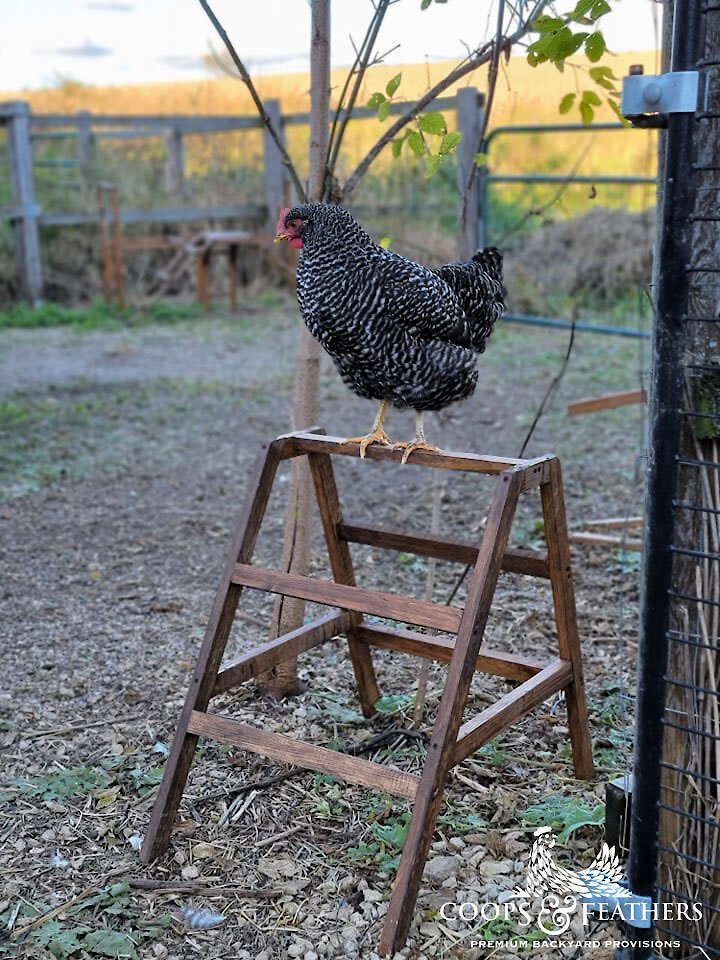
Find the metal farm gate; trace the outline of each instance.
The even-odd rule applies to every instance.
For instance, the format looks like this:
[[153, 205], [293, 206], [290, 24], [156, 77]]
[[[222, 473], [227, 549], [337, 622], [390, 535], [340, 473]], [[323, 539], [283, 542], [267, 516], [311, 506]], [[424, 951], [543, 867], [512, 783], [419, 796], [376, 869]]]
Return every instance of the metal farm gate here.
[[[720, 497], [720, 4], [715, 0], [676, 0], [671, 71], [660, 83], [662, 98], [670, 98], [654, 110], [667, 118], [665, 165], [660, 181], [662, 200], [654, 296], [656, 310], [648, 446], [648, 476], [636, 738], [628, 877], [631, 890], [652, 903], [653, 929], [634, 924], [626, 928], [628, 942], [617, 954], [628, 960], [660, 956], [720, 958]], [[686, 80], [692, 103], [674, 100]], [[651, 105], [659, 87], [644, 96]]]

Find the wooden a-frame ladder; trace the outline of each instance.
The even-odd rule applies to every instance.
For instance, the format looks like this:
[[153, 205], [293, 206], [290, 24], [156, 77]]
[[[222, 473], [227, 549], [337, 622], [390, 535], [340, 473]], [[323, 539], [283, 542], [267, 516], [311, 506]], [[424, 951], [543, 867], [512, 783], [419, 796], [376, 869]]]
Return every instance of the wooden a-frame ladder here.
[[[402, 948], [407, 935], [449, 770], [555, 693], [564, 690], [576, 777], [590, 778], [593, 768], [559, 460], [554, 455], [532, 460], [517, 460], [458, 453], [415, 451], [405, 471], [414, 465], [497, 475], [497, 482], [480, 545], [347, 522], [342, 517], [332, 463], [333, 455], [358, 456], [358, 445], [315, 432], [297, 432], [278, 438], [261, 451], [212, 612], [141, 851], [141, 860], [148, 862], [166, 850], [199, 737], [209, 737], [273, 759], [333, 775], [352, 783], [377, 788], [413, 801], [412, 815], [378, 949], [385, 956]], [[208, 712], [211, 698], [340, 634], [346, 636], [363, 714], [370, 718], [379, 695], [371, 653], [372, 647], [382, 647], [448, 663], [447, 677], [421, 776], [310, 744]], [[279, 462], [307, 455], [320, 511], [334, 582], [258, 567], [250, 563]], [[558, 651], [547, 662], [483, 647], [482, 639], [498, 576], [502, 570], [549, 579], [553, 593]], [[356, 586], [349, 544], [358, 543], [475, 565], [463, 609]], [[316, 602], [335, 610], [220, 667], [243, 586]], [[508, 540], [519, 497], [539, 488], [548, 552], [508, 549]], [[472, 719], [462, 717], [475, 670], [517, 681], [518, 685]], [[365, 621], [363, 613], [456, 635], [452, 640]], [[401, 451], [375, 444], [367, 449], [367, 459], [400, 461]]]

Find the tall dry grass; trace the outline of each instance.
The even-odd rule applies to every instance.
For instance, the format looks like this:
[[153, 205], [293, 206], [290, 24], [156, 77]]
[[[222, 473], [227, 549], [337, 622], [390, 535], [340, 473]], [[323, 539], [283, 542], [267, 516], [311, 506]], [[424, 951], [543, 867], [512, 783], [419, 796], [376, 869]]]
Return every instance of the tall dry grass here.
[[[0, 100], [21, 98], [28, 101], [35, 113], [54, 113], [84, 110], [102, 114], [254, 114], [254, 108], [244, 83], [229, 77], [216, 77], [201, 81], [102, 87], [88, 86], [69, 81], [45, 90], [0, 93]], [[586, 135], [556, 134], [507, 139], [497, 143], [494, 154], [506, 173], [547, 170], [561, 172], [578, 167], [577, 172], [602, 173], [634, 172], [652, 175], [655, 161], [654, 135], [636, 130], [631, 136], [608, 135], [589, 128]], [[503, 64], [497, 89], [491, 126], [579, 121], [575, 114], [559, 117], [558, 102], [565, 93], [593, 86], [587, 75], [588, 62], [582, 58], [571, 61], [562, 74], [550, 65], [531, 68], [521, 55]], [[403, 78], [397, 97], [412, 101], [448, 73], [455, 63], [446, 62], [395, 66], [377, 65], [368, 72], [360, 102], [365, 103], [374, 90], [383, 90], [389, 79], [399, 71]], [[303, 73], [257, 77], [257, 86], [263, 99], [278, 98], [286, 115], [309, 111], [309, 78]], [[339, 170], [341, 180], [376, 141], [381, 129], [377, 120], [353, 122], [349, 130]], [[619, 79], [628, 72], [629, 64], [642, 63], [647, 73], [656, 70], [656, 54], [652, 50], [609, 56], [606, 61]], [[290, 148], [302, 170], [308, 135], [306, 129], [292, 126], [287, 130]], [[480, 68], [448, 91], [451, 96], [460, 85], [487, 88], [487, 68]], [[260, 138], [249, 137], [243, 145], [243, 155], [255, 159], [260, 153]], [[338, 93], [347, 71], [336, 69], [332, 76], [334, 90]], [[597, 110], [597, 119], [608, 121], [616, 118], [605, 106]], [[388, 166], [392, 161], [388, 150], [380, 157], [379, 166]], [[453, 113], [448, 114], [449, 124], [455, 123]]]

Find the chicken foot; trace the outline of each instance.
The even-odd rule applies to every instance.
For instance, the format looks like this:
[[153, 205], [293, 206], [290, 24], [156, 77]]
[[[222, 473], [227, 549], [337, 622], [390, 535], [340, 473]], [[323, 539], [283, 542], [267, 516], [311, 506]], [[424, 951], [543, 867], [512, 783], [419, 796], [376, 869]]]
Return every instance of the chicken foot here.
[[422, 412], [416, 412], [415, 427], [415, 437], [410, 442], [403, 442], [395, 444], [396, 448], [405, 449], [400, 463], [405, 464], [412, 452], [418, 449], [422, 449], [434, 452], [438, 452], [439, 448], [427, 442], [424, 432], [423, 417]]
[[360, 457], [365, 458], [367, 448], [370, 444], [377, 443], [384, 445], [392, 446], [392, 442], [383, 429], [384, 420], [387, 408], [387, 401], [381, 401], [371, 432], [363, 436], [357, 437], [346, 438], [344, 442], [349, 443], [359, 443], [360, 447]]

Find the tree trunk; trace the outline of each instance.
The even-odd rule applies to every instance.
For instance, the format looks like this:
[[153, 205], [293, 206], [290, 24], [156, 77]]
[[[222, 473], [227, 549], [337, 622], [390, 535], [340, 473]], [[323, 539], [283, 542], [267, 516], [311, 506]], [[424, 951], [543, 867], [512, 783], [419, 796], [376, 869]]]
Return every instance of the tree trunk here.
[[[330, 0], [312, 0], [311, 53], [310, 75], [311, 79], [310, 168], [308, 195], [310, 201], [322, 200], [325, 192], [326, 164], [329, 131], [330, 73]], [[313, 494], [310, 475], [305, 457], [292, 460], [292, 471], [286, 516], [282, 563], [282, 569], [304, 575], [308, 572], [310, 560]], [[292, 430], [303, 429], [316, 425], [319, 413], [319, 383], [320, 347], [302, 323], [297, 357], [292, 417]], [[258, 678], [258, 687], [263, 694], [278, 699], [300, 692], [295, 660], [284, 662]], [[304, 619], [304, 601], [288, 597], [279, 597], [275, 604], [270, 632], [271, 639], [301, 626]]]

